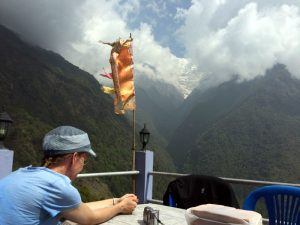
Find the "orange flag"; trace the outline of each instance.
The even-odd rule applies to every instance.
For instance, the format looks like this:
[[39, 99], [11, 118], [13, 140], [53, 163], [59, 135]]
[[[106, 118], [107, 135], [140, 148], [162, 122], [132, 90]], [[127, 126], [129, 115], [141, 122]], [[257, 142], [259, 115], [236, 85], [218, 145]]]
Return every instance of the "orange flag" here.
[[114, 108], [116, 114], [124, 114], [126, 110], [135, 110], [136, 106], [135, 99], [135, 95], [133, 73], [133, 64], [132, 43], [133, 39], [131, 37], [126, 40], [119, 39], [115, 42], [111, 43], [107, 43], [101, 42], [112, 46], [110, 57], [110, 62], [112, 71], [112, 75], [114, 87], [114, 92], [115, 96], [114, 101]]

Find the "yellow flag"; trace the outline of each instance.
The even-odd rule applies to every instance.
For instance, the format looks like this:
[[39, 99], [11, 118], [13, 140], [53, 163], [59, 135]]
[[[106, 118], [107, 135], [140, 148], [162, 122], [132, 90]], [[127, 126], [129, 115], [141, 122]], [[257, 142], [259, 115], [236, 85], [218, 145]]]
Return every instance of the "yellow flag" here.
[[102, 86], [101, 89], [104, 93], [109, 94], [113, 94], [114, 92], [114, 88], [109, 87], [105, 86]]

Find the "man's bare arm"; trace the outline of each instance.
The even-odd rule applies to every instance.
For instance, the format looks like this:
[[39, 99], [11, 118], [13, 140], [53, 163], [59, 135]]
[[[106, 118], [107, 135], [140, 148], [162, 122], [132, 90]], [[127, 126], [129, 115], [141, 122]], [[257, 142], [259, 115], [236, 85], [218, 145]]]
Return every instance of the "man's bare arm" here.
[[[68, 220], [78, 223], [82, 225], [86, 225], [102, 223], [121, 213], [126, 214], [131, 214], [136, 207], [138, 201], [135, 201], [136, 197], [125, 197], [125, 195], [119, 199], [119, 203], [112, 205], [112, 199], [89, 203], [82, 203], [76, 208], [68, 210], [62, 212], [62, 216]], [[110, 207], [102, 208], [106, 205], [109, 204], [110, 200]]]

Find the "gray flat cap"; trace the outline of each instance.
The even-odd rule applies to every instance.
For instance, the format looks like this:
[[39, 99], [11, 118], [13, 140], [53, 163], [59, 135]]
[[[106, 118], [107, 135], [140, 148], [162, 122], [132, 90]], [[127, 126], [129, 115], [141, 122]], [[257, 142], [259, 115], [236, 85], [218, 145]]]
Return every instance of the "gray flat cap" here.
[[61, 126], [52, 130], [46, 134], [43, 140], [43, 146], [44, 155], [47, 156], [51, 156], [64, 154], [76, 152], [86, 152], [95, 157], [96, 153], [91, 149], [91, 144], [87, 133], [81, 130], [71, 126]]

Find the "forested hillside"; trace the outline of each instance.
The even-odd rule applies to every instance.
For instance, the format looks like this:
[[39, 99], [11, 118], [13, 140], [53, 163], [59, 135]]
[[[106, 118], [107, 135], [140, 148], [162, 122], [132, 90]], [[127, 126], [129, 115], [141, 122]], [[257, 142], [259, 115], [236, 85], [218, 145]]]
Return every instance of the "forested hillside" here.
[[176, 121], [178, 109], [184, 101], [183, 95], [172, 85], [158, 80], [152, 80], [145, 76], [137, 76], [136, 83], [140, 84], [136, 90], [137, 95], [136, 97], [139, 107], [137, 110], [137, 121], [146, 121], [148, 126], [152, 132], [157, 134], [156, 136], [161, 138], [164, 142], [168, 142], [168, 141], [177, 125]]
[[[100, 85], [93, 76], [73, 65], [57, 54], [25, 43], [15, 34], [0, 25], [0, 106], [4, 106], [6, 110], [14, 121], [11, 131], [5, 142], [6, 146], [15, 151], [14, 164], [14, 169], [22, 166], [33, 165], [39, 165], [41, 158], [41, 142], [44, 134], [53, 128], [60, 125], [72, 125], [88, 132], [94, 150], [99, 156], [95, 159], [88, 160], [87, 171], [91, 172], [118, 171], [131, 170], [132, 126], [124, 116], [114, 115], [113, 110], [113, 105], [111, 96], [101, 93]], [[113, 194], [118, 195], [132, 190], [130, 177], [113, 177], [104, 179], [97, 179], [97, 185], [89, 179], [77, 184], [87, 199], [106, 197]], [[155, 163], [156, 169], [167, 170], [173, 167], [171, 162], [165, 151], [157, 146], [160, 146], [152, 140], [149, 147], [156, 152]], [[105, 185], [109, 183], [110, 189]]]
[[193, 105], [192, 109], [176, 132], [169, 144], [169, 150], [181, 172], [207, 174], [226, 177], [294, 182], [298, 183], [300, 176], [294, 172], [300, 170], [300, 81], [292, 76], [283, 65], [277, 65], [267, 71], [265, 75], [249, 81], [240, 83], [235, 81], [228, 82], [204, 92], [193, 93], [193, 98], [197, 98], [197, 104]]

